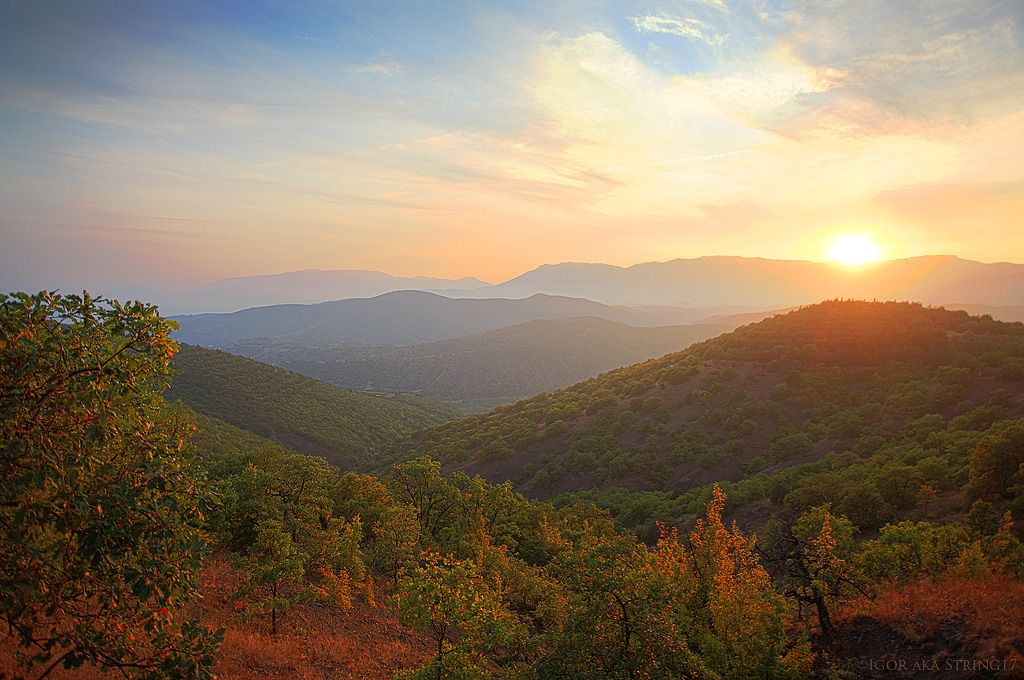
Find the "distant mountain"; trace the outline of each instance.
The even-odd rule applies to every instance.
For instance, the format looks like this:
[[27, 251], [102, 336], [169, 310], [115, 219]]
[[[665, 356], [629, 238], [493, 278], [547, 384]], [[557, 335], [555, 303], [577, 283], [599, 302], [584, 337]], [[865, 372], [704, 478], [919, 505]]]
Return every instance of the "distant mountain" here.
[[270, 275], [225, 279], [194, 290], [166, 294], [138, 287], [104, 291], [106, 298], [139, 299], [158, 304], [164, 316], [224, 313], [278, 304], [308, 304], [358, 298], [373, 298], [390, 292], [416, 290], [462, 299], [523, 299], [538, 294], [586, 299], [612, 306], [627, 305], [661, 317], [657, 325], [693, 323], [716, 315], [763, 311], [816, 303], [824, 299], [911, 300], [933, 305], [989, 305], [994, 318], [1013, 321], [1019, 313], [1007, 308], [1024, 306], [1024, 264], [1000, 263], [987, 264], [948, 256], [929, 256], [886, 261], [858, 268], [808, 261], [719, 256], [644, 263], [626, 267], [603, 264], [567, 263], [544, 265], [496, 286], [471, 277], [455, 280], [425, 277], [402, 278], [370, 270], [306, 270]]
[[679, 325], [645, 329], [589, 316], [565, 319], [537, 320], [483, 333], [407, 347], [326, 344], [311, 346], [279, 340], [251, 339], [222, 346], [224, 350], [269, 363], [343, 387], [355, 389], [413, 392], [448, 401], [485, 400], [495, 403], [559, 389], [606, 371], [673, 352], [735, 328], [729, 325]]
[[453, 299], [421, 291], [398, 291], [367, 299], [354, 299], [309, 305], [278, 305], [248, 309], [229, 314], [210, 314], [175, 317], [182, 327], [173, 335], [179, 341], [211, 347], [217, 347], [243, 339], [255, 337], [278, 338], [300, 343], [346, 342], [367, 344], [412, 345], [464, 336], [535, 320], [590, 316], [637, 326], [667, 326], [665, 313], [609, 306], [587, 300], [538, 294], [525, 299]]
[[725, 325], [734, 328], [744, 325], [755, 323], [782, 313], [786, 313], [798, 309], [798, 307], [779, 309], [776, 310], [716, 315], [702, 320], [703, 323]]
[[378, 271], [358, 270], [307, 270], [268, 275], [223, 279], [196, 289], [175, 293], [161, 293], [138, 287], [107, 291], [103, 294], [110, 299], [139, 299], [159, 305], [163, 316], [206, 313], [227, 313], [252, 307], [279, 304], [307, 304], [351, 298], [372, 297], [397, 290], [422, 290], [443, 289], [455, 291], [467, 291], [490, 284], [471, 277], [466, 277], [456, 280], [418, 276], [409, 278], [396, 277]]
[[[170, 401], [179, 400], [198, 413], [278, 442], [298, 452], [322, 456], [339, 467], [348, 468], [380, 452], [402, 437], [424, 427], [449, 420], [458, 414], [434, 400], [411, 395], [376, 396], [349, 391], [292, 372], [228, 353], [182, 344], [174, 359], [173, 368], [180, 372], [163, 395]], [[206, 435], [217, 436], [206, 421], [200, 423]]]
[[980, 304], [947, 303], [943, 306], [949, 309], [958, 309], [966, 311], [970, 314], [978, 316], [987, 315], [991, 316], [996, 319], [1009, 322], [1024, 322], [1024, 306], [995, 306]]
[[824, 299], [911, 300], [933, 305], [974, 303], [999, 307], [1024, 305], [1024, 264], [997, 263], [987, 264], [946, 256], [931, 256], [885, 261], [859, 268], [848, 268], [832, 263], [722, 256], [638, 264], [625, 268], [602, 264], [569, 263], [545, 265], [506, 282], [465, 292], [461, 297], [499, 297], [518, 298], [540, 293], [585, 298], [611, 305], [665, 305], [690, 308], [731, 305], [780, 308], [819, 302]]

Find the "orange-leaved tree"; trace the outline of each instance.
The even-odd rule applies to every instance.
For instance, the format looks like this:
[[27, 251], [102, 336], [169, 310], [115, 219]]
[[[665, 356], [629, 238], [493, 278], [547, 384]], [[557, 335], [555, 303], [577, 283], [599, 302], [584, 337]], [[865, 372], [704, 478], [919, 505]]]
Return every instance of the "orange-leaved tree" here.
[[855, 593], [870, 594], [862, 577], [856, 569], [852, 558], [853, 546], [853, 526], [845, 517], [833, 515], [829, 503], [811, 509], [795, 520], [774, 521], [767, 527], [762, 555], [778, 577], [784, 594], [794, 600], [800, 607], [813, 606], [822, 635], [835, 640], [836, 634], [831, 618], [831, 612], [836, 603]]
[[549, 633], [551, 649], [535, 663], [533, 678], [615, 677], [650, 678], [709, 677], [736, 680], [747, 678], [797, 678], [809, 668], [807, 645], [788, 646], [783, 624], [784, 604], [753, 551], [753, 537], [746, 537], [735, 527], [726, 530], [721, 519], [725, 496], [716, 486], [705, 517], [687, 539], [681, 539], [675, 530], [664, 529], [654, 552], [629, 535], [600, 530], [586, 531], [566, 542], [546, 570], [551, 583], [558, 583], [566, 611], [560, 626]]
[[810, 659], [807, 645], [788, 646], [784, 626], [785, 607], [783, 598], [776, 592], [771, 578], [760, 562], [755, 547], [755, 536], [746, 536], [735, 524], [727, 529], [721, 519], [726, 496], [716, 484], [704, 518], [699, 519], [686, 544], [672, 531], [663, 531], [657, 552], [659, 567], [682, 575], [688, 568], [692, 575], [681, 580], [681, 584], [692, 584], [687, 591], [687, 610], [692, 613], [690, 644], [708, 670], [722, 678], [773, 678], [800, 677], [807, 669]]

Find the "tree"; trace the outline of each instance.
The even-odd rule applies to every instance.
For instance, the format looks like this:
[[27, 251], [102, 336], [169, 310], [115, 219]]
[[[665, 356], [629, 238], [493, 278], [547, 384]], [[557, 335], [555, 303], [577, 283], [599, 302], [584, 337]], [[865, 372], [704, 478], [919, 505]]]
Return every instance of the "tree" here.
[[408, 564], [414, 564], [414, 558], [419, 553], [420, 526], [414, 509], [407, 506], [395, 505], [380, 514], [372, 529], [373, 544], [372, 555], [374, 562], [390, 576], [393, 583], [397, 584], [400, 577], [405, 573]]
[[[226, 457], [212, 471], [220, 477], [225, 503], [225, 520], [221, 535], [236, 553], [235, 564], [245, 572], [246, 584], [237, 594], [246, 603], [245, 615], [270, 614], [275, 634], [279, 615], [288, 609], [315, 596], [334, 607], [345, 609], [351, 605], [351, 586], [362, 580], [366, 574], [359, 546], [364, 534], [358, 514], [350, 519], [332, 516], [337, 507], [348, 504], [340, 497], [338, 472], [322, 458], [288, 453], [277, 446]], [[310, 579], [319, 581], [315, 586], [309, 585]]]
[[831, 611], [836, 603], [855, 590], [868, 595], [852, 564], [853, 526], [845, 517], [832, 515], [830, 504], [824, 504], [807, 511], [795, 521], [773, 521], [766, 530], [764, 548], [760, 551], [766, 563], [772, 567], [781, 581], [783, 594], [795, 600], [801, 608], [805, 605], [813, 606], [823, 636], [833, 640], [837, 637], [831, 618]]
[[573, 541], [564, 541], [554, 560], [546, 568], [548, 581], [557, 585], [554, 599], [564, 607], [560, 623], [548, 635], [551, 639], [550, 648], [533, 667], [534, 678], [563, 679], [585, 677], [620, 678], [645, 677], [657, 678], [684, 677], [700, 665], [679, 628], [677, 620], [687, 615], [679, 599], [669, 593], [667, 580], [655, 570], [653, 555], [630, 534], [615, 534], [588, 523], [581, 525], [582, 533]]
[[1024, 483], [1024, 419], [993, 426], [981, 440], [972, 456], [970, 466], [970, 478], [964, 493], [967, 507], [977, 500], [995, 503], [1000, 503], [1013, 497], [1012, 489]]
[[400, 675], [408, 680], [425, 680], [429, 678], [473, 680], [490, 677], [486, 659], [487, 655], [526, 633], [519, 619], [505, 608], [498, 593], [483, 579], [472, 562], [458, 560], [451, 556], [440, 557], [436, 552], [428, 552], [424, 558], [425, 563], [400, 584], [395, 596], [395, 602], [401, 619], [412, 626], [429, 632], [437, 644], [436, 656], [422, 668]]
[[198, 593], [198, 572], [205, 549], [199, 528], [209, 500], [198, 464], [185, 443], [192, 426], [179, 410], [169, 410], [156, 392], [168, 383], [175, 344], [168, 336], [173, 324], [160, 318], [155, 307], [139, 303], [123, 304], [91, 297], [45, 293], [0, 295], [0, 534], [0, 618], [19, 645], [18, 663], [43, 678], [59, 665], [77, 667], [87, 663], [143, 678], [209, 677], [218, 637], [193, 622], [176, 623], [173, 610]]
[[897, 524], [889, 524], [881, 528], [880, 536], [876, 539], [862, 543], [855, 558], [858, 570], [868, 579], [877, 584], [892, 583], [902, 584], [919, 577], [935, 578], [953, 569], [968, 552], [974, 539], [966, 525], [955, 523], [940, 525], [923, 522], [904, 521]]
[[314, 595], [313, 589], [303, 584], [306, 571], [306, 563], [309, 558], [292, 539], [291, 535], [285, 531], [281, 522], [266, 518], [255, 528], [256, 539], [245, 552], [235, 557], [235, 563], [245, 574], [245, 582], [236, 595], [247, 603], [242, 614], [247, 618], [269, 613], [271, 617], [271, 633], [277, 635], [279, 613], [297, 604], [309, 601]]
[[668, 679], [685, 677], [733, 680], [803, 677], [809, 665], [804, 645], [787, 654], [783, 622], [784, 602], [771, 588], [771, 579], [759, 563], [753, 550], [754, 538], [744, 536], [736, 526], [728, 530], [720, 520], [726, 497], [716, 484], [707, 511], [687, 540], [679, 538], [676, 530], [664, 530], [654, 552], [631, 536], [584, 526], [575, 540], [564, 541], [546, 570], [550, 582], [557, 584], [554, 595], [564, 606], [563, 621], [548, 634], [551, 649], [536, 662], [533, 677], [549, 679], [587, 677]]
[[936, 500], [937, 495], [930, 485], [924, 484], [921, 487], [918, 493], [918, 504], [921, 508], [923, 514], [927, 515], [929, 506]]
[[736, 525], [726, 529], [722, 519], [726, 496], [715, 483], [705, 517], [698, 520], [685, 547], [674, 532], [665, 532], [658, 544], [658, 561], [662, 572], [679, 573], [688, 566], [694, 576], [690, 588], [675, 587], [676, 592], [689, 590], [687, 608], [692, 614], [691, 645], [712, 677], [731, 678], [772, 678], [803, 677], [807, 672], [808, 652], [799, 645], [788, 654], [785, 649], [786, 637], [783, 622], [784, 602], [772, 587], [770, 576], [761, 564], [755, 549], [755, 536], [745, 536]]
[[440, 538], [441, 526], [454, 506], [456, 493], [447, 480], [440, 476], [441, 464], [425, 456], [392, 467], [387, 480], [395, 499], [414, 508], [421, 526], [421, 539], [427, 547]]

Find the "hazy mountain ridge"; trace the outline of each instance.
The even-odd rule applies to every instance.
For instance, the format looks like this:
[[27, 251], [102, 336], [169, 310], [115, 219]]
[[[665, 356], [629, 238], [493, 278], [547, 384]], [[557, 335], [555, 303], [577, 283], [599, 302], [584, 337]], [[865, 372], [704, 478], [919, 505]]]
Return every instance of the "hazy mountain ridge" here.
[[401, 290], [422, 290], [453, 298], [526, 298], [536, 294], [582, 298], [605, 304], [644, 307], [651, 313], [658, 307], [667, 315], [662, 324], [691, 323], [726, 311], [716, 310], [705, 313], [686, 311], [708, 307], [739, 307], [733, 313], [796, 306], [836, 298], [922, 301], [925, 305], [982, 304], [998, 307], [1024, 306], [1024, 264], [982, 263], [949, 256], [928, 256], [891, 260], [851, 269], [834, 263], [723, 256], [641, 263], [627, 267], [603, 264], [569, 263], [543, 265], [495, 286], [471, 277], [455, 280], [426, 277], [403, 278], [368, 270], [310, 270], [220, 280], [195, 290], [165, 294], [140, 288], [105, 291], [106, 296], [120, 299], [137, 298], [158, 304], [165, 316], [232, 312], [253, 307], [283, 304], [310, 304], [356, 298], [369, 298]]
[[1024, 305], [1024, 265], [1008, 263], [981, 263], [950, 256], [928, 256], [884, 261], [854, 269], [826, 262], [718, 256], [637, 264], [629, 267], [576, 263], [545, 265], [501, 284], [480, 288], [464, 293], [462, 297], [520, 297], [535, 293], [583, 297], [607, 304], [662, 305], [689, 307], [736, 305], [777, 308], [816, 303], [822, 299], [913, 300], [927, 304], [974, 303], [1002, 306]]
[[728, 325], [688, 325], [641, 328], [589, 316], [564, 319], [538, 320], [478, 334], [407, 347], [326, 344], [311, 346], [281, 341], [247, 340], [222, 346], [224, 350], [269, 363], [343, 387], [358, 389], [415, 392], [446, 401], [479, 400], [506, 401], [561, 388], [615, 368], [660, 356], [733, 329]]
[[454, 291], [466, 291], [491, 284], [472, 277], [464, 277], [457, 280], [424, 276], [398, 277], [377, 271], [365, 270], [327, 270], [307, 269], [293, 272], [222, 279], [196, 289], [174, 293], [161, 293], [142, 288], [133, 288], [108, 291], [104, 295], [113, 298], [131, 297], [144, 299], [159, 306], [164, 316], [183, 314], [228, 313], [247, 308], [280, 304], [309, 304], [342, 299], [373, 297], [398, 290], [421, 290], [444, 289]]
[[229, 314], [211, 314], [175, 317], [181, 326], [174, 337], [183, 342], [214, 347], [252, 337], [278, 338], [306, 344], [340, 342], [407, 346], [470, 335], [535, 320], [591, 316], [636, 326], [668, 326], [664, 314], [606, 305], [583, 299], [538, 294], [525, 299], [454, 299], [423, 291], [397, 291], [373, 298], [344, 300], [312, 305], [279, 305], [249, 309]]

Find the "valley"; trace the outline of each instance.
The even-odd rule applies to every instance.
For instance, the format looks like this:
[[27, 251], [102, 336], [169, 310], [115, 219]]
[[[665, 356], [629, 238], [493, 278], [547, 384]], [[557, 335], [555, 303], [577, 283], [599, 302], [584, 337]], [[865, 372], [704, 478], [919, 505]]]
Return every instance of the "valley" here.
[[[745, 323], [638, 326], [592, 317], [538, 319], [476, 334], [405, 346], [328, 341], [313, 343], [259, 332], [223, 346], [279, 365], [182, 342], [170, 353], [156, 351], [174, 378], [152, 408], [160, 428], [195, 428], [185, 449], [205, 481], [202, 526], [216, 546], [202, 573], [209, 604], [182, 600], [220, 648], [215, 667], [235, 677], [359, 672], [364, 677], [494, 673], [510, 678], [585, 677], [595, 665], [608, 674], [673, 672], [703, 677], [746, 678], [742, 659], [753, 658], [775, 677], [872, 677], [877, 660], [920, 664], [941, 659], [1017, 658], [1024, 601], [1024, 546], [1017, 518], [1024, 512], [1024, 325], [918, 303], [829, 300]], [[431, 397], [500, 399], [508, 403], [466, 417]], [[376, 663], [335, 641], [355, 626], [366, 649], [381, 649]], [[942, 609], [958, 612], [956, 643], [937, 632]], [[376, 391], [345, 390], [322, 380], [364, 382]], [[960, 600], [923, 595], [932, 582]], [[608, 367], [629, 353], [642, 357], [634, 364]], [[0, 664], [14, 653], [0, 645]]]
[[348, 389], [416, 393], [438, 400], [462, 411], [480, 411], [479, 404], [490, 404], [490, 408], [542, 392], [553, 391], [618, 367], [654, 358], [733, 329], [728, 324], [701, 324], [653, 327], [636, 327], [595, 317], [572, 317], [561, 319], [538, 320], [478, 334], [404, 347], [339, 343], [302, 344], [285, 340], [254, 338], [222, 345], [222, 350], [268, 363]]

